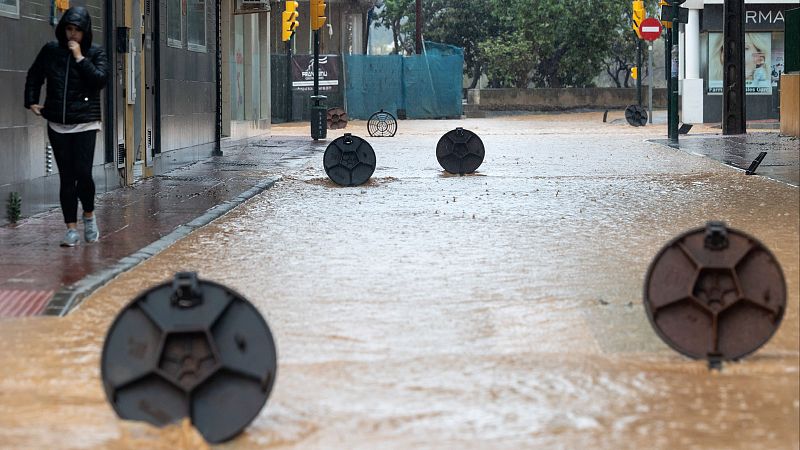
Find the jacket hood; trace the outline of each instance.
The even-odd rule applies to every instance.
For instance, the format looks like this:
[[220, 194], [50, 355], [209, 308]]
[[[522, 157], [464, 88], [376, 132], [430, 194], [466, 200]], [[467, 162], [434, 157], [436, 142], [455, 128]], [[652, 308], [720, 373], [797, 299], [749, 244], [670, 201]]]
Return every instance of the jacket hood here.
[[81, 48], [84, 53], [91, 47], [93, 38], [92, 34], [91, 17], [86, 8], [80, 6], [76, 6], [68, 9], [61, 18], [55, 30], [55, 34], [61, 46], [66, 47], [67, 43], [66, 33], [65, 29], [68, 24], [76, 25], [84, 34], [81, 43]]

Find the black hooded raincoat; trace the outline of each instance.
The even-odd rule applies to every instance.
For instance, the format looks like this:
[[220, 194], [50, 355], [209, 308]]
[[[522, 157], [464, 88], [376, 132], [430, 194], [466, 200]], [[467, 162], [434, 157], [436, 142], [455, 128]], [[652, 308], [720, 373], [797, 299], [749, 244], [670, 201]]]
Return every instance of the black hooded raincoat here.
[[[100, 46], [92, 45], [91, 17], [84, 7], [72, 7], [64, 13], [55, 30], [57, 41], [50, 42], [42, 48], [28, 72], [26, 82], [24, 103], [26, 108], [39, 103], [41, 85], [47, 80], [45, 103], [41, 114], [47, 121], [63, 124], [72, 124], [87, 123], [101, 120], [100, 92], [106, 85], [108, 74], [108, 64], [104, 50]], [[68, 46], [65, 29], [68, 24], [73, 24], [84, 32], [81, 44], [81, 52], [84, 57], [80, 62], [76, 62]]]

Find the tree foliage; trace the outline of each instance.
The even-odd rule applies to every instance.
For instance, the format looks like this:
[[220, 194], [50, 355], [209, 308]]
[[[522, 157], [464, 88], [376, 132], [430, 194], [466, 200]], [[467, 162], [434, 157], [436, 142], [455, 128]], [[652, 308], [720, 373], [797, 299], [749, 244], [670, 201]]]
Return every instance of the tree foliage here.
[[381, 13], [376, 19], [379, 24], [391, 30], [393, 35], [394, 47], [394, 53], [398, 53], [405, 49], [406, 41], [404, 37], [407, 33], [407, 27], [403, 26], [409, 17], [415, 17], [415, 0], [384, 0], [384, 8]]
[[[629, 16], [630, 2], [625, 0], [424, 0], [424, 35], [426, 39], [464, 47], [465, 57], [465, 70], [476, 79], [484, 72], [493, 86], [524, 86], [531, 82], [538, 87], [590, 86], [593, 79], [620, 56], [625, 64], [631, 59], [630, 49], [620, 37], [624, 30], [630, 30]], [[415, 27], [415, 0], [384, 0], [385, 9], [378, 19], [381, 24], [393, 30], [396, 49], [413, 52]]]
[[506, 87], [527, 88], [529, 80], [529, 74], [535, 62], [535, 56], [530, 48], [530, 44], [524, 37], [522, 31], [518, 30], [513, 32], [503, 34], [497, 39], [488, 39], [479, 44], [480, 53], [486, 66], [486, 73], [490, 83], [490, 87]]

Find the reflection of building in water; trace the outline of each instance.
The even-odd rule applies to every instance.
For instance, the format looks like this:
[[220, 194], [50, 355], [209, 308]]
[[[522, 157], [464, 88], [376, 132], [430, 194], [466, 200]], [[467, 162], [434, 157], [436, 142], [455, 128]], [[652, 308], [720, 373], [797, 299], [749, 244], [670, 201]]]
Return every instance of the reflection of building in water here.
[[[688, 0], [681, 6], [689, 9], [689, 22], [683, 26], [679, 41], [681, 58], [680, 73], [682, 101], [681, 120], [687, 123], [720, 122], [722, 113], [723, 73], [723, 0]], [[775, 0], [769, 3], [763, 3], [752, 0], [745, 3], [745, 56], [744, 65], [746, 88], [746, 111], [748, 120], [778, 118], [778, 81], [783, 70], [784, 48], [784, 14], [786, 10], [800, 7], [800, 0]]]

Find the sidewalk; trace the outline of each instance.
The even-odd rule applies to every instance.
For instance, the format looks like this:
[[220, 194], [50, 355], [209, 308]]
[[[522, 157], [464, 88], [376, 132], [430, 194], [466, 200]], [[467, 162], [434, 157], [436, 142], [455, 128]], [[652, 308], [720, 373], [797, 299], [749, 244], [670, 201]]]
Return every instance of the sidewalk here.
[[694, 135], [691, 132], [687, 135], [680, 135], [678, 145], [670, 144], [668, 139], [656, 139], [651, 141], [667, 146], [680, 149], [692, 154], [706, 156], [730, 166], [746, 171], [760, 152], [767, 152], [766, 156], [756, 170], [755, 175], [763, 176], [792, 185], [796, 187], [800, 186], [800, 139], [794, 137], [780, 136], [778, 132], [758, 132], [741, 135], [726, 136], [719, 134], [712, 134], [706, 133]]
[[58, 208], [24, 219], [17, 224], [0, 227], [0, 318], [39, 315], [64, 315], [84, 297], [104, 283], [170, 245], [193, 230], [204, 225], [274, 184], [280, 178], [277, 174], [280, 168], [302, 163], [310, 155], [325, 150], [322, 143], [315, 145], [308, 137], [274, 136], [242, 146], [233, 145], [223, 149], [224, 156], [210, 158], [170, 172], [97, 196], [96, 209], [101, 236], [97, 243], [89, 244], [82, 242], [74, 248], [58, 247], [65, 229], [61, 212]]

